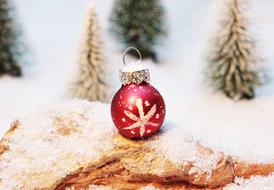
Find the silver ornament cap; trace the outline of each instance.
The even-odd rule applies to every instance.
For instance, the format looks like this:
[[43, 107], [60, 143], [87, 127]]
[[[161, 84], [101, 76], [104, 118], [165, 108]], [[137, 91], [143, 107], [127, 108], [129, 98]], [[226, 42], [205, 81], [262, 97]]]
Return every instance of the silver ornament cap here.
[[[134, 83], [139, 85], [140, 84], [143, 82], [145, 82], [149, 83], [150, 81], [150, 74], [149, 70], [141, 61], [141, 54], [139, 50], [137, 48], [133, 47], [129, 47], [124, 51], [123, 56], [123, 60], [124, 66], [120, 71], [121, 77], [121, 81], [123, 85]], [[130, 52], [130, 50], [134, 50], [138, 53], [139, 57], [139, 60], [135, 62], [127, 63], [126, 62], [125, 57], [128, 52]]]

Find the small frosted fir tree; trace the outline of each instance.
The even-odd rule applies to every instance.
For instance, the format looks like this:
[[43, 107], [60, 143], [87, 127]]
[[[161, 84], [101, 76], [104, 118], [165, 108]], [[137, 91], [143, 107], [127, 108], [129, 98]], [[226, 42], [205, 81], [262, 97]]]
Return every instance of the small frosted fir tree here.
[[102, 43], [99, 34], [100, 32], [97, 19], [93, 5], [89, 5], [87, 13], [86, 22], [86, 28], [84, 36], [80, 49], [78, 64], [78, 69], [79, 67], [78, 73], [74, 82], [72, 86], [72, 96], [82, 99], [86, 99], [92, 101], [99, 101], [106, 102], [108, 99], [107, 90], [107, 86], [105, 78], [106, 74], [104, 63], [102, 59], [101, 46]]
[[210, 75], [213, 82], [218, 89], [222, 91], [230, 98], [235, 100], [244, 99], [252, 99], [255, 95], [254, 90], [261, 82], [258, 72], [254, 70], [254, 65], [257, 61], [254, 50], [254, 42], [250, 38], [247, 28], [248, 27], [245, 19], [242, 14], [242, 0], [228, 0], [227, 9], [228, 7], [226, 18], [223, 22], [222, 28], [216, 40], [215, 50], [212, 56], [211, 64], [209, 66]]
[[18, 39], [20, 33], [16, 26], [13, 16], [13, 11], [14, 11], [10, 4], [10, 0], [0, 0], [0, 75], [5, 74], [9, 74], [13, 76], [21, 76], [21, 70], [18, 64], [18, 60], [20, 53], [19, 43]]
[[[116, 35], [127, 47], [132, 46], [138, 48], [144, 58], [149, 57], [156, 61], [156, 55], [153, 48], [160, 36], [165, 34], [163, 23], [164, 11], [158, 0], [116, 0], [113, 9], [110, 19], [111, 23], [111, 29]], [[138, 57], [138, 54], [131, 54], [134, 56]]]

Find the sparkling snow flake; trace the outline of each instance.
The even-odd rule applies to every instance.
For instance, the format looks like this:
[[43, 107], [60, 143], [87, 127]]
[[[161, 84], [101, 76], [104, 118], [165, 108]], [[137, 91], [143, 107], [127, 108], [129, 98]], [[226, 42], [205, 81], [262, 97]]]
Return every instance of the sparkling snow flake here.
[[124, 129], [128, 129], [131, 130], [140, 127], [140, 136], [142, 137], [146, 131], [146, 125], [150, 125], [156, 127], [158, 124], [148, 121], [155, 115], [156, 111], [156, 105], [155, 103], [147, 113], [145, 116], [143, 108], [143, 103], [142, 99], [138, 98], [136, 101], [136, 106], [138, 110], [139, 114], [139, 117], [132, 113], [132, 112], [125, 110], [124, 113], [127, 117], [136, 122], [129, 126], [124, 128]]

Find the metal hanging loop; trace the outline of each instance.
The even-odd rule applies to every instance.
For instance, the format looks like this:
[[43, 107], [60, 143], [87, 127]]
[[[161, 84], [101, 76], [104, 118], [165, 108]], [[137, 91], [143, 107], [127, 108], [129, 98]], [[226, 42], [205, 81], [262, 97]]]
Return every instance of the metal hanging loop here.
[[140, 51], [136, 48], [134, 47], [130, 47], [126, 48], [126, 49], [123, 54], [123, 62], [125, 66], [126, 64], [126, 54], [130, 52], [131, 50], [135, 50], [138, 54], [139, 55], [139, 59], [138, 62], [141, 62], [142, 58]]

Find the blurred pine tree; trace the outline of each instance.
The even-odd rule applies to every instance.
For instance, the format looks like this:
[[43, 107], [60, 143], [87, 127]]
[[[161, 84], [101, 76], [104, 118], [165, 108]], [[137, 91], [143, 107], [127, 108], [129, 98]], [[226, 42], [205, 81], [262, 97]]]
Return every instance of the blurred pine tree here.
[[247, 28], [248, 26], [246, 21], [242, 14], [242, 5], [243, 1], [239, 0], [228, 0], [227, 14], [223, 22], [221, 30], [218, 34], [214, 48], [215, 49], [209, 66], [209, 73], [214, 85], [220, 90], [224, 92], [228, 97], [235, 100], [244, 99], [252, 99], [255, 95], [254, 91], [256, 86], [260, 84], [261, 80], [258, 72], [251, 68], [257, 61], [256, 57], [254, 53], [254, 41], [251, 39]]
[[73, 96], [78, 98], [85, 99], [92, 101], [98, 101], [107, 102], [108, 98], [107, 90], [108, 86], [106, 82], [105, 76], [106, 68], [102, 59], [102, 55], [101, 48], [102, 42], [100, 36], [100, 31], [98, 22], [97, 17], [95, 13], [94, 6], [90, 5], [87, 12], [86, 23], [86, 28], [84, 36], [80, 49], [78, 64], [79, 69], [75, 81], [73, 82], [71, 91]]
[[[157, 40], [161, 35], [165, 34], [164, 26], [163, 25], [164, 11], [158, 0], [116, 0], [113, 9], [110, 19], [112, 24], [111, 29], [122, 42], [127, 46], [132, 46], [138, 48], [144, 58], [149, 57], [156, 61], [156, 55], [153, 48]], [[137, 53], [132, 55], [138, 57]]]
[[9, 74], [13, 76], [20, 76], [22, 75], [21, 70], [18, 63], [18, 59], [21, 54], [19, 44], [18, 38], [20, 34], [20, 32], [17, 28], [14, 19], [14, 11], [10, 4], [10, 0], [0, 0], [0, 75], [3, 74]]

